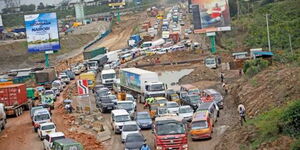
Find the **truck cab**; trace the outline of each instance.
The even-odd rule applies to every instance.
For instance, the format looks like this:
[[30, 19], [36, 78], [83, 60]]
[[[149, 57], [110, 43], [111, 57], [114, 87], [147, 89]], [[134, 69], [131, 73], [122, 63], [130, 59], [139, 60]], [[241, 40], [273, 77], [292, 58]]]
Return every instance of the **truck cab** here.
[[154, 139], [154, 143], [155, 149], [162, 150], [176, 149], [181, 150], [188, 150], [188, 137], [186, 129], [183, 118], [178, 116], [165, 116], [161, 117], [157, 117], [155, 120], [153, 133], [155, 138]]
[[96, 82], [94, 81], [96, 81], [96, 77], [94, 73], [92, 72], [86, 72], [88, 73], [84, 73], [80, 74], [79, 79], [82, 80], [88, 80], [88, 87], [91, 89], [95, 87]]
[[115, 70], [111, 69], [107, 69], [109, 70], [102, 70], [101, 75], [102, 84], [107, 87], [110, 88], [112, 88], [113, 83], [116, 78], [116, 74]]
[[165, 95], [165, 84], [161, 82], [149, 82], [145, 83], [145, 89], [144, 94], [145, 92], [145, 97], [164, 97]]
[[90, 70], [94, 70], [98, 71], [99, 67], [98, 66], [98, 62], [96, 61], [88, 61], [87, 64], [87, 69]]
[[205, 59], [205, 66], [212, 69], [216, 69], [217, 67], [217, 61], [215, 57], [209, 57]]

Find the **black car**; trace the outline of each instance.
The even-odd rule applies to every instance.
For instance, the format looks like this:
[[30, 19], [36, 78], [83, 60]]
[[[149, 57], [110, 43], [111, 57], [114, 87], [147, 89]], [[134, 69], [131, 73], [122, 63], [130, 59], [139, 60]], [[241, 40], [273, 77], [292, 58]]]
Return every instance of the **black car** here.
[[125, 140], [125, 149], [128, 150], [139, 150], [142, 146], [146, 140], [145, 139], [140, 133], [130, 133], [132, 134], [128, 134]]
[[112, 100], [107, 96], [103, 96], [103, 97], [98, 98], [100, 99], [96, 99], [96, 105], [102, 113], [105, 112], [110, 111], [114, 109], [114, 104]]
[[97, 98], [107, 96], [111, 94], [110, 90], [107, 88], [101, 88], [101, 89], [94, 91], [97, 93], [95, 95], [97, 96], [95, 97], [99, 97]]
[[198, 105], [200, 102], [200, 96], [198, 95], [189, 95], [184, 99], [182, 99], [182, 105], [187, 105], [191, 106], [191, 109], [192, 107], [194, 111], [196, 111], [198, 107]]

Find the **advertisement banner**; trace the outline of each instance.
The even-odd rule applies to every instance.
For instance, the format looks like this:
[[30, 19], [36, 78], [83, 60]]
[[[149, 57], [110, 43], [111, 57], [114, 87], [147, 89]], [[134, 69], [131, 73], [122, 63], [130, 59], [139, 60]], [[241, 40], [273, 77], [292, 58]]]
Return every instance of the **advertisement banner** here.
[[[230, 23], [230, 16], [229, 9], [228, 0], [192, 0], [193, 8], [193, 19], [197, 19], [193, 22], [198, 25], [196, 26], [194, 28], [194, 32], [197, 33], [215, 32], [218, 31], [227, 31], [231, 30]], [[196, 11], [197, 7], [200, 11]], [[196, 17], [201, 17], [199, 18], [201, 19], [197, 18]], [[200, 23], [201, 26], [199, 26]]]
[[130, 72], [122, 71], [120, 75], [120, 84], [124, 86], [129, 87], [132, 89], [139, 91], [140, 91], [141, 87], [141, 85], [140, 76], [137, 74], [132, 73]]
[[2, 16], [0, 14], [0, 32], [2, 32], [4, 28], [3, 27]]
[[24, 15], [25, 23], [26, 31], [28, 47], [28, 52], [34, 52], [51, 51], [55, 51], [60, 49], [61, 48], [59, 38], [58, 25], [56, 13], [42, 13], [40, 14]]
[[121, 7], [125, 5], [125, 3], [126, 5], [125, 0], [109, 0], [109, 6], [113, 7], [117, 6], [118, 7], [122, 6]]

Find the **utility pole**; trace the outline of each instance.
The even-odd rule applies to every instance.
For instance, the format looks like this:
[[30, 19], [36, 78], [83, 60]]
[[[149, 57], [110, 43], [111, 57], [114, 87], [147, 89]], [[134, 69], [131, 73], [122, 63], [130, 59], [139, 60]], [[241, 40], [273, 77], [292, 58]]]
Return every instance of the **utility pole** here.
[[240, 14], [240, 7], [239, 0], [236, 0], [237, 10], [237, 17], [239, 20]]
[[289, 43], [291, 52], [293, 53], [293, 51], [291, 39], [291, 35], [289, 34], [288, 33], [289, 39]]
[[268, 44], [269, 51], [271, 51], [271, 46], [270, 39], [269, 30], [268, 17], [269, 14], [266, 14], [266, 18], [267, 30]]

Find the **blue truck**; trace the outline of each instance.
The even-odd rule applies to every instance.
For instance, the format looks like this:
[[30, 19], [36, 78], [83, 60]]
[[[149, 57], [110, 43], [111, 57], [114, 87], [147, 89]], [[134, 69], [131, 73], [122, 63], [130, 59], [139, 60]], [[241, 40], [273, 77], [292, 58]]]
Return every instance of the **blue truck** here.
[[140, 36], [141, 35], [132, 35], [128, 41], [128, 45], [131, 47], [137, 47], [141, 44], [142, 40]]

